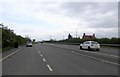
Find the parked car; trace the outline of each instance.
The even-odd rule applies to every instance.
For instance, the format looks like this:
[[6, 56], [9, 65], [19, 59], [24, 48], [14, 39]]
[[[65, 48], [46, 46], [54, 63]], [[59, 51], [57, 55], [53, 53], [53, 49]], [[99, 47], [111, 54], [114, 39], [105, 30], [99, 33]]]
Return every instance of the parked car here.
[[14, 42], [14, 48], [18, 48], [19, 47], [18, 42]]
[[100, 44], [98, 42], [92, 41], [86, 41], [81, 44], [80, 45], [80, 49], [95, 50], [99, 51], [100, 49]]
[[28, 43], [27, 42], [26, 47], [32, 47], [32, 43]]

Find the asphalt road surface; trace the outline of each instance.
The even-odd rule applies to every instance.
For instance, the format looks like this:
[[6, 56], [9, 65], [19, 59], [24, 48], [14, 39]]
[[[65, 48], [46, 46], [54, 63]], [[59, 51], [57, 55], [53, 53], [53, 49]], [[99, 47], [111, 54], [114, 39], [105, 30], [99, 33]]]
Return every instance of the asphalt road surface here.
[[[2, 70], [3, 75], [118, 75], [118, 63], [115, 61], [113, 61], [114, 59], [117, 60], [117, 51], [113, 51], [114, 49], [113, 50], [108, 48], [108, 50], [104, 48], [102, 48], [106, 51], [102, 50], [98, 52], [90, 52], [86, 50], [78, 50], [79, 48], [77, 50], [77, 46], [73, 46], [63, 45], [63, 46], [55, 44], [46, 44], [42, 43], [44, 44], [34, 44], [33, 47], [24, 47], [24, 46], [19, 48], [19, 50], [20, 51], [14, 50], [14, 52], [17, 51], [16, 54], [15, 54], [8, 58], [3, 61], [2, 66], [3, 67]], [[12, 49], [11, 51], [3, 53], [3, 58], [12, 53], [13, 53]], [[113, 55], [114, 56], [109, 56], [109, 55]]]

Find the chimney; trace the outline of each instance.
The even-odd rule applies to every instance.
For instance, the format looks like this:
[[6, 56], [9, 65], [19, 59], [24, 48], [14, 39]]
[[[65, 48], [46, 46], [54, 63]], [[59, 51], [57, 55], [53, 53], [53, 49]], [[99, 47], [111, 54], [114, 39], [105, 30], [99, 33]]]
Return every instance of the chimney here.
[[95, 34], [92, 35], [95, 37]]
[[85, 33], [83, 33], [83, 36], [85, 36]]

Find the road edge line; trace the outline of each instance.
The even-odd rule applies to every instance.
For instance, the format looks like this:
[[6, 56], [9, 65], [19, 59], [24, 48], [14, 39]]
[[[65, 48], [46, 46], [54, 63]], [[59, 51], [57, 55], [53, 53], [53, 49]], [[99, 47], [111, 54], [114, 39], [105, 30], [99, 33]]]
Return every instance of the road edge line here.
[[6, 60], [10, 57], [11, 57], [17, 53], [18, 52], [22, 50], [23, 49], [19, 49], [10, 54], [6, 56], [0, 60], [2, 62]]

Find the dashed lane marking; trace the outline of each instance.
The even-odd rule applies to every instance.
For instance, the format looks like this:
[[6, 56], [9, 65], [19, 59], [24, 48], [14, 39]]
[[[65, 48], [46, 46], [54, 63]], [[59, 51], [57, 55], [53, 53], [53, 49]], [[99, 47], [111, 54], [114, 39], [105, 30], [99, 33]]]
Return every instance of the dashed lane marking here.
[[97, 60], [102, 61], [108, 63], [110, 63], [116, 65], [120, 65], [120, 64], [113, 62], [112, 62], [105, 60], [98, 58], [97, 58], [90, 56], [82, 54], [81, 54], [74, 52], [72, 53], [74, 53], [78, 55], [79, 55], [91, 58]]
[[44, 61], [46, 61], [44, 57], [43, 60]]
[[49, 66], [51, 65], [47, 65], [47, 66], [49, 70], [49, 71], [53, 71], [51, 67]]
[[42, 53], [38, 50], [39, 49], [35, 47], [39, 54], [40, 54]]
[[74, 51], [71, 52], [74, 53]]
[[83, 51], [86, 52], [97, 54], [108, 56], [109, 56], [113, 57], [118, 58], [118, 56], [106, 54], [101, 53], [97, 52], [95, 52]]

